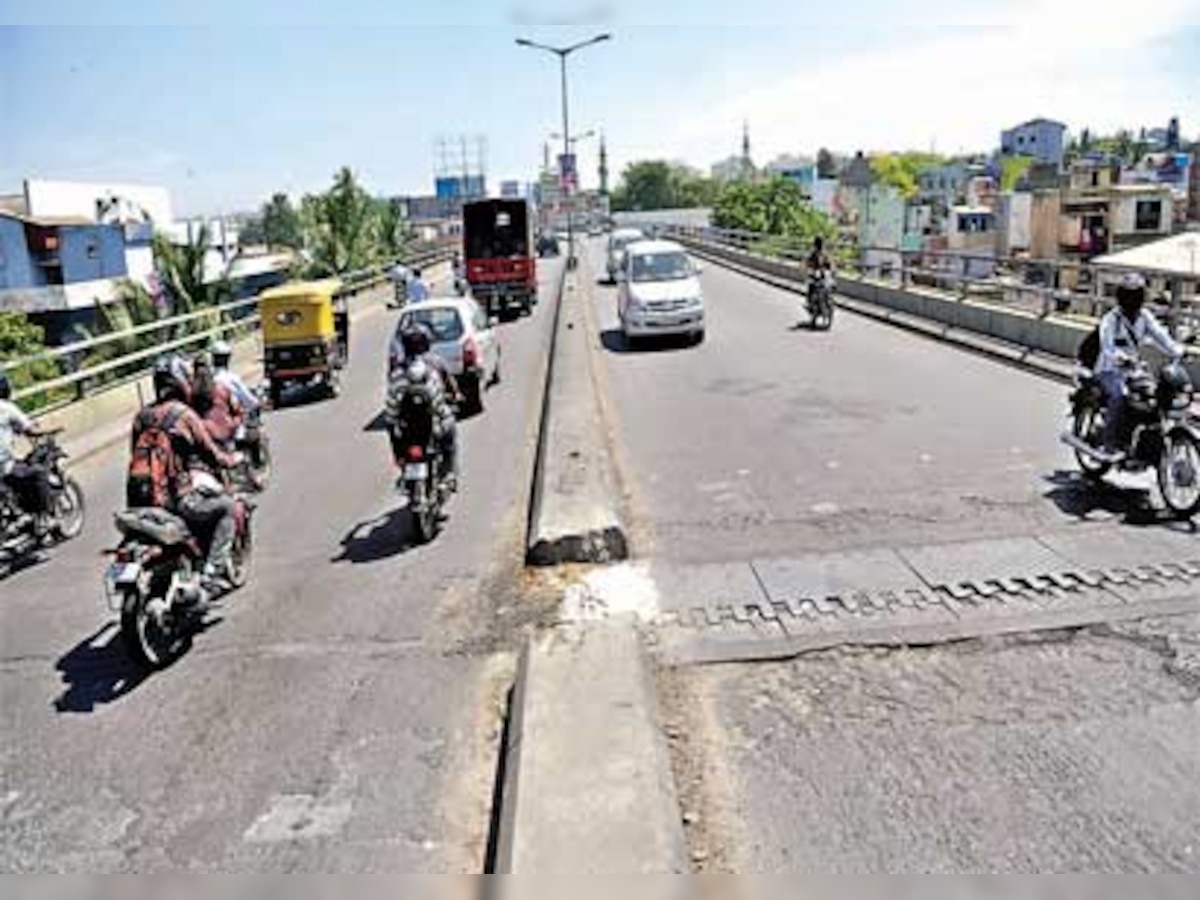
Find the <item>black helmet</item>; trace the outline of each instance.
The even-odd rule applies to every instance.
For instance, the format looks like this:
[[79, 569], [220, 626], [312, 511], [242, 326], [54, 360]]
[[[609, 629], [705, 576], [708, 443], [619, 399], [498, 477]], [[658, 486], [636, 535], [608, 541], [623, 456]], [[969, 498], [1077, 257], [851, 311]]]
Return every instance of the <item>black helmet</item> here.
[[11, 399], [12, 392], [12, 388], [10, 380], [6, 372], [0, 370], [0, 400], [7, 400]]
[[1146, 302], [1146, 284], [1142, 276], [1136, 273], [1126, 273], [1116, 291], [1116, 299], [1122, 310], [1129, 314], [1135, 314], [1139, 312]]
[[400, 336], [406, 358], [412, 359], [423, 355], [429, 351], [432, 343], [431, 336], [428, 328], [421, 324], [412, 324], [404, 328]]
[[185, 401], [189, 398], [191, 390], [191, 370], [184, 358], [178, 354], [169, 354], [158, 357], [154, 365], [153, 380], [155, 392], [158, 399], [174, 398]]
[[1192, 388], [1191, 378], [1186, 367], [1180, 362], [1173, 362], [1163, 367], [1160, 373], [1160, 383], [1174, 394], [1190, 392]]

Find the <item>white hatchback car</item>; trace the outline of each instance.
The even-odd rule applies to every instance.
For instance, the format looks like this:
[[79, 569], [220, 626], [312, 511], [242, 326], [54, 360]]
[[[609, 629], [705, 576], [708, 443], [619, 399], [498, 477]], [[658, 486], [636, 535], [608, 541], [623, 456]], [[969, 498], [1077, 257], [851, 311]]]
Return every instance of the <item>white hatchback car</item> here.
[[702, 288], [698, 276], [701, 270], [678, 243], [662, 240], [644, 240], [626, 246], [624, 266], [619, 274], [618, 313], [626, 341], [630, 343], [637, 338], [664, 335], [689, 335], [696, 344], [703, 341], [705, 333], [705, 313]]
[[440, 357], [457, 380], [464, 395], [467, 409], [473, 412], [483, 412], [485, 390], [500, 381], [501, 351], [495, 320], [490, 319], [480, 305], [470, 297], [441, 297], [407, 305], [404, 309], [389, 348], [389, 375], [404, 358], [400, 337], [403, 330], [413, 324], [425, 325], [432, 335], [432, 351]]
[[615, 283], [624, 263], [624, 250], [631, 243], [645, 239], [645, 235], [640, 229], [632, 228], [618, 228], [611, 233], [608, 240], [607, 261], [607, 270], [610, 282]]

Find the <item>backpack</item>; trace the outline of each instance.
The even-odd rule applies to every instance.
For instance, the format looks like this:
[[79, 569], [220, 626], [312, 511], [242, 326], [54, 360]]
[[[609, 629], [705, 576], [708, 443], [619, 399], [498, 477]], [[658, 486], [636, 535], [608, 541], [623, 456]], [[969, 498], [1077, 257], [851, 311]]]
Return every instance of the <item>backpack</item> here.
[[1077, 360], [1084, 367], [1090, 370], [1095, 369], [1100, 353], [1100, 345], [1099, 326], [1095, 326], [1088, 334], [1081, 343], [1077, 351]]
[[127, 507], [173, 509], [176, 499], [176, 486], [181, 467], [179, 457], [171, 431], [187, 410], [181, 403], [164, 414], [153, 408], [144, 409], [137, 418], [138, 436], [133, 448], [127, 474], [126, 491]]

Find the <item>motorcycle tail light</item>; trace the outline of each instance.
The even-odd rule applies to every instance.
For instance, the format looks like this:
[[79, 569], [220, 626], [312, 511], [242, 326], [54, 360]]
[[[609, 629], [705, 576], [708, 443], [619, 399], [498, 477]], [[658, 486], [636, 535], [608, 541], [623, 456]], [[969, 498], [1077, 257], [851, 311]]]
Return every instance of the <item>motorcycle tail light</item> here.
[[475, 367], [479, 361], [479, 350], [474, 338], [468, 338], [464, 344], [463, 353], [463, 363], [464, 367], [471, 368]]
[[123, 548], [118, 548], [115, 554], [115, 558], [118, 563], [129, 563], [135, 561], [135, 552], [132, 548], [122, 547]]
[[421, 462], [424, 458], [424, 449], [419, 446], [410, 446], [407, 450], [406, 454], [407, 458], [410, 462]]

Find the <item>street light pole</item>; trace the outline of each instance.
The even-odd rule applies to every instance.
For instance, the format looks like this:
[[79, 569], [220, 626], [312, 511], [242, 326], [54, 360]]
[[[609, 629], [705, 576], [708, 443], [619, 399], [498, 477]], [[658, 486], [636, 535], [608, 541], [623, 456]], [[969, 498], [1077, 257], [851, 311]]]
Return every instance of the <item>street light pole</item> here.
[[[579, 43], [565, 47], [553, 47], [521, 38], [515, 41], [519, 46], [541, 50], [558, 55], [560, 63], [561, 93], [561, 106], [563, 129], [563, 154], [560, 172], [563, 182], [563, 195], [569, 202], [571, 198], [571, 180], [562, 176], [567, 174], [564, 167], [571, 155], [571, 142], [569, 120], [569, 96], [567, 66], [567, 57], [576, 51], [597, 43], [611, 40], [612, 34], [605, 33]], [[574, 244], [573, 216], [570, 202], [567, 203], [567, 221], [568, 241], [567, 264], [569, 268], [574, 267], [576, 263]], [[574, 174], [577, 178], [577, 161]]]

